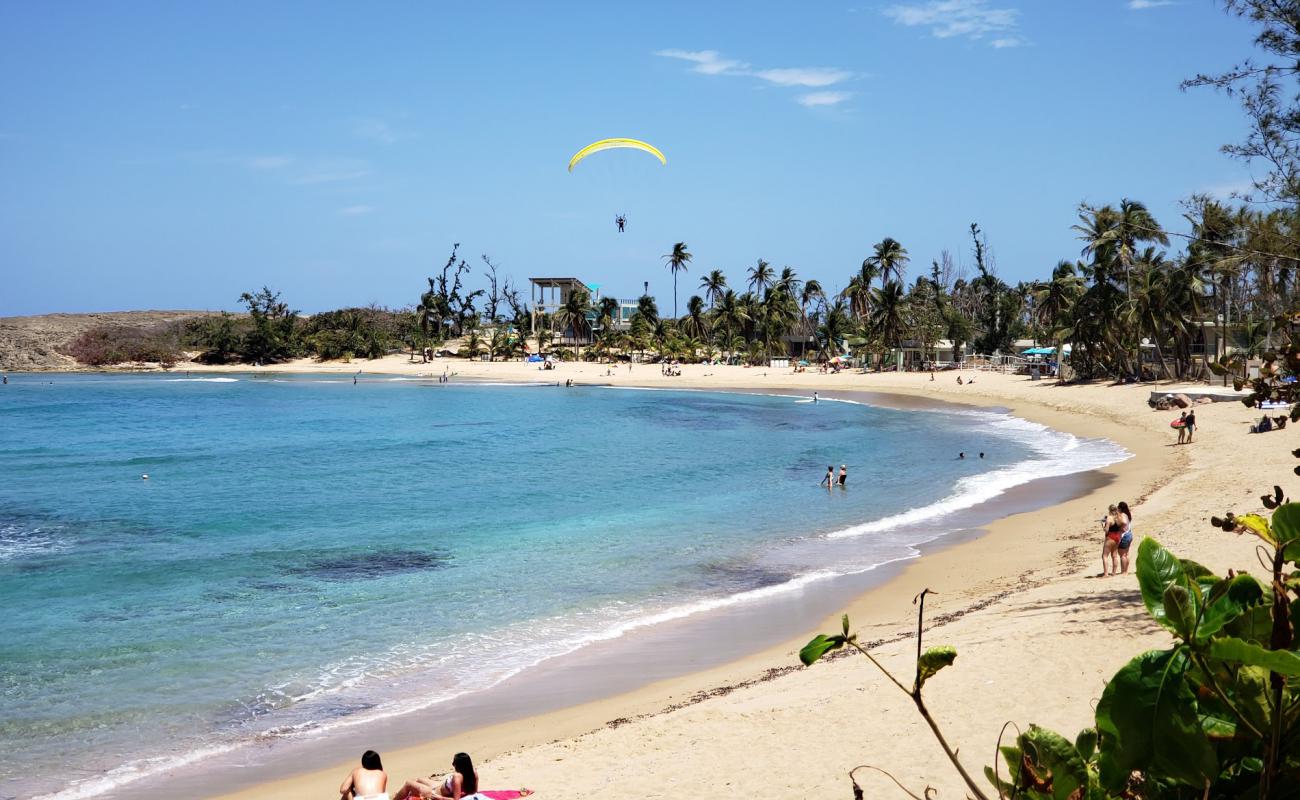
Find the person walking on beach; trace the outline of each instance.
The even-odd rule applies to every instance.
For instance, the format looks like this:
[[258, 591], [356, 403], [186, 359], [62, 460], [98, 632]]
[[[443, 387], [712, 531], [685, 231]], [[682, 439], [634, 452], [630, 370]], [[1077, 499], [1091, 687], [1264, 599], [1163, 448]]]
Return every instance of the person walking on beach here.
[[1196, 425], [1195, 411], [1192, 408], [1186, 415], [1184, 422], [1184, 428], [1186, 432], [1186, 443], [1192, 443], [1194, 432]]
[[387, 775], [383, 768], [379, 754], [369, 749], [361, 756], [361, 766], [353, 770], [345, 779], [340, 787], [341, 800], [387, 800], [388, 796], [386, 791]]
[[840, 469], [838, 481], [841, 488], [845, 488], [847, 479], [847, 466], [842, 464]]
[[830, 490], [835, 484], [835, 474], [833, 465], [828, 465], [827, 473], [826, 474], [819, 485], [823, 485]]
[[1178, 431], [1178, 440], [1177, 444], [1185, 444], [1187, 433], [1186, 421], [1188, 412], [1184, 411], [1180, 413], [1179, 424], [1176, 426]]
[[1102, 560], [1103, 571], [1099, 577], [1107, 577], [1118, 573], [1119, 562], [1118, 553], [1118, 547], [1125, 529], [1125, 524], [1122, 519], [1117, 505], [1113, 504], [1109, 506], [1107, 516], [1102, 519], [1102, 525], [1105, 538], [1103, 543]]
[[1117, 548], [1121, 567], [1121, 573], [1127, 573], [1129, 564], [1129, 551], [1133, 540], [1132, 525], [1132, 513], [1126, 501], [1120, 501], [1118, 505], [1118, 511], [1124, 526]]

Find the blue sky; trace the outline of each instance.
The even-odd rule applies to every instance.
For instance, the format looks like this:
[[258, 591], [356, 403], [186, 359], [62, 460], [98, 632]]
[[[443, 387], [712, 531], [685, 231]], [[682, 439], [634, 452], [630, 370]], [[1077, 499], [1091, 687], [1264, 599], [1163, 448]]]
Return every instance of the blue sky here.
[[[986, 233], [1004, 280], [1045, 277], [1058, 259], [1078, 257], [1073, 231], [1077, 203], [1144, 200], [1167, 228], [1185, 229], [1178, 202], [1195, 191], [1226, 193], [1247, 184], [1250, 170], [1217, 150], [1245, 130], [1235, 101], [1206, 90], [1179, 92], [1178, 82], [1198, 71], [1217, 71], [1252, 53], [1252, 30], [1209, 0], [896, 0], [837, 3], [559, 3], [528, 2], [296, 3], [2, 3], [0, 20], [0, 315], [147, 308], [235, 308], [239, 293], [268, 284], [303, 312], [370, 303], [412, 304], [455, 241], [473, 263], [485, 252], [520, 284], [531, 275], [572, 275], [603, 284], [606, 295], [635, 296], [647, 280], [662, 309], [671, 308], [671, 279], [660, 257], [684, 239], [696, 257], [681, 283], [682, 303], [708, 269], [723, 268], [735, 286], [758, 257], [839, 288], [880, 238], [893, 235], [911, 252], [913, 276], [946, 248], [970, 265], [969, 223], [978, 221]], [[666, 167], [636, 152], [601, 153], [567, 174], [567, 158], [591, 140], [616, 136], [645, 138], [668, 154]], [[628, 232], [617, 234], [612, 217], [627, 213]]]

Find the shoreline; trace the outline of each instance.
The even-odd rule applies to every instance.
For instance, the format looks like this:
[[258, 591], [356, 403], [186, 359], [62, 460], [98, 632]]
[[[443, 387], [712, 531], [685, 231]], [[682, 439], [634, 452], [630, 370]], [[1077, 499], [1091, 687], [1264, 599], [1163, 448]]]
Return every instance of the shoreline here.
[[[635, 693], [649, 685], [686, 679], [698, 672], [726, 667], [762, 652], [788, 646], [791, 631], [810, 630], [857, 598], [896, 577], [909, 563], [984, 535], [984, 527], [1006, 515], [995, 505], [1006, 505], [1028, 514], [1087, 494], [1110, 481], [1094, 469], [1022, 482], [1003, 491], [995, 504], [983, 499], [967, 509], [962, 529], [937, 532], [934, 538], [913, 545], [917, 554], [879, 564], [868, 570], [812, 581], [807, 585], [776, 585], [730, 597], [721, 607], [696, 610], [682, 617], [652, 623], [610, 639], [590, 642], [571, 652], [549, 658], [491, 687], [425, 707], [304, 739], [276, 740], [263, 747], [246, 745], [168, 775], [168, 788], [202, 796], [212, 785], [249, 790], [279, 772], [277, 763], [293, 763], [310, 773], [354, 756], [352, 742], [364, 739], [366, 746], [387, 754], [424, 746], [425, 731], [436, 727], [457, 738], [494, 723], [509, 725], [523, 717], [550, 714]], [[867, 392], [829, 393], [822, 400], [889, 405]], [[974, 410], [974, 406], [925, 401], [914, 409], [949, 413]], [[155, 776], [128, 785], [129, 790], [151, 789], [162, 782]], [[700, 687], [700, 694], [717, 693], [719, 687]], [[698, 652], [700, 642], [710, 642], [708, 653]], [[786, 392], [749, 392], [788, 397]], [[414, 694], [411, 704], [423, 702]]]
[[[974, 617], [1006, 624], [1009, 605], [1023, 602], [1026, 595], [1058, 592], [1055, 582], [1070, 583], [1084, 595], [1095, 594], [1103, 582], [1082, 583], [1095, 569], [1094, 523], [1104, 494], [1131, 499], [1139, 521], [1148, 519], [1148, 504], [1169, 506], [1166, 490], [1203, 450], [1165, 447], [1172, 438], [1145, 410], [1146, 387], [1057, 387], [1020, 378], [979, 373], [979, 391], [929, 383], [925, 374], [777, 375], [774, 380], [754, 381], [763, 371], [731, 368], [728, 376], [698, 374], [718, 367], [687, 368], [684, 378], [654, 380], [651, 367], [639, 366], [641, 374], [613, 385], [783, 394], [818, 391], [830, 400], [843, 391], [868, 394], [871, 403], [906, 408], [936, 402], [995, 409], [1078, 436], [1108, 438], [1126, 447], [1135, 457], [1096, 472], [1109, 480], [1066, 502], [997, 520], [983, 534], [949, 536], [919, 557], [903, 562], [888, 578], [845, 605], [860, 635], [889, 654], [907, 653], [915, 625], [910, 599], [921, 587], [939, 588], [930, 600], [929, 627], [942, 635]], [[483, 726], [447, 738], [430, 736], [419, 744], [384, 753], [393, 789], [407, 777], [426, 773], [459, 749], [473, 753], [493, 786], [527, 785], [545, 793], [554, 762], [568, 757], [602, 755], [612, 740], [643, 740], [650, 733], [680, 736], [698, 715], [724, 715], [743, 696], [750, 703], [777, 703], [793, 684], [817, 684], [825, 695], [825, 674], [843, 672], [854, 659], [840, 659], [809, 671], [797, 668], [797, 650], [811, 634], [838, 625], [838, 611], [811, 630], [785, 630], [781, 644], [717, 665], [607, 697], [516, 720]], [[289, 776], [277, 748], [267, 751], [287, 777], [230, 792], [230, 784], [197, 786], [195, 794], [231, 798], [316, 796], [333, 789], [352, 757], [336, 766]], [[536, 384], [537, 374], [520, 364], [456, 364], [459, 377]], [[916, 732], [920, 776], [937, 786], [933, 773], [949, 773], [912, 719], [901, 717], [889, 736]], [[1073, 702], [1070, 708], [1031, 708], [1037, 719], [1070, 735], [1089, 718], [1087, 703]], [[287, 369], [204, 369], [203, 373], [356, 372], [354, 365], [322, 365], [310, 362]], [[647, 797], [645, 782], [666, 776], [652, 768], [627, 776], [625, 766], [615, 780], [588, 789], [635, 785]], [[1102, 680], [1136, 650], [1128, 649], [1090, 665], [1090, 681]], [[1238, 404], [1206, 408], [1206, 416], [1245, 420], [1251, 412]], [[720, 747], [711, 768], [729, 772], [743, 755]], [[554, 375], [561, 380], [604, 366], [562, 364]], [[441, 372], [417, 363], [382, 375], [410, 375], [422, 366], [431, 379]], [[1140, 639], [1155, 636], [1140, 614], [1131, 620]], [[997, 736], [986, 729], [968, 744], [978, 750]], [[765, 737], [783, 738], [766, 722], [753, 726]], [[1129, 593], [1136, 582], [1128, 575], [1113, 582]], [[1057, 598], [1056, 616], [1071, 614], [1070, 603]], [[617, 772], [624, 759], [638, 756], [625, 750], [609, 766]], [[851, 749], [839, 762], [849, 765], [864, 760]], [[833, 770], [826, 775], [828, 789], [844, 781]], [[1210, 556], [1199, 556], [1214, 569], [1225, 569]], [[696, 756], [667, 748], [679, 758]], [[1054, 685], [1037, 678], [1036, 688]], [[760, 748], [770, 760], [780, 755]], [[132, 789], [154, 783], [147, 778]]]
[[[1160, 483], [1155, 473], [1167, 470], [1175, 454], [1153, 450], [1154, 435], [1107, 419], [1037, 404], [1006, 403], [1006, 398], [977, 395], [955, 398], [931, 396], [926, 387], [862, 386], [878, 376], [824, 376], [803, 374], [775, 385], [717, 385], [706, 376], [612, 384], [643, 388], [688, 389], [786, 394], [793, 390], [825, 392], [826, 399], [848, 399], [903, 409], [938, 405], [997, 410], [1078, 436], [1108, 438], [1126, 447], [1134, 457], [1096, 472], [1109, 478], [1066, 502], [996, 520], [983, 533], [948, 536], [925, 547], [923, 555], [893, 566], [888, 577], [845, 605], [863, 639], [901, 641], [914, 636], [909, 601], [919, 586], [943, 586], [931, 625], [944, 625], [1045, 582], [1063, 571], [1077, 571], [1090, 547], [1071, 546], [1062, 554], [1052, 538], [1030, 546], [1009, 544], [1023, 527], [1061, 514], [1094, 520], [1098, 493], [1104, 491], [1131, 497], [1150, 494]], [[827, 630], [838, 617], [838, 612], [811, 630], [785, 630], [782, 643], [717, 665], [555, 711], [471, 729], [454, 735], [454, 741], [438, 737], [384, 754], [394, 788], [411, 775], [424, 774], [436, 764], [440, 753], [466, 749], [490, 767], [499, 756], [524, 754], [528, 749], [659, 719], [740, 690], [758, 690], [798, 670], [796, 651], [816, 630]], [[216, 785], [195, 787], [199, 793], [231, 798], [313, 796], [332, 789], [351, 758], [334, 766], [221, 794]], [[992, 553], [1015, 551], [1012, 567], [997, 574], [971, 576], [961, 569], [966, 562], [987, 560]], [[456, 364], [458, 377], [496, 379], [503, 364]], [[309, 364], [292, 370], [268, 369], [253, 372], [356, 372], [351, 366]], [[583, 368], [594, 371], [596, 365], [563, 364], [554, 374], [562, 381]], [[538, 382], [535, 372], [515, 369], [504, 382]], [[525, 774], [499, 785], [543, 786]], [[415, 370], [408, 369], [381, 373], [397, 377]], [[245, 372], [249, 370], [217, 369], [202, 372]], [[641, 378], [654, 368], [641, 366]], [[441, 371], [428, 369], [431, 379]], [[1071, 479], [1093, 473], [1073, 473]]]

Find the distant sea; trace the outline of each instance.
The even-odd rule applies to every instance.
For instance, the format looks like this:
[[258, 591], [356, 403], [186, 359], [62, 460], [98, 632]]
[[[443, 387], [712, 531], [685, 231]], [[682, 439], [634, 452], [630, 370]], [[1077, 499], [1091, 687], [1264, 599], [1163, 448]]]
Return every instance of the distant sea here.
[[[13, 375], [0, 400], [0, 796], [91, 796], [256, 742], [314, 736], [345, 725], [370, 724], [486, 689], [550, 659], [671, 620], [808, 588], [830, 578], [917, 556], [917, 546], [959, 528], [961, 512], [1033, 479], [1097, 469], [1128, 455], [1112, 442], [1076, 438], [1007, 415], [984, 411], [895, 410], [826, 399], [704, 392], [450, 384], [398, 378], [248, 377]], [[818, 488], [828, 464], [848, 464], [847, 490]]]

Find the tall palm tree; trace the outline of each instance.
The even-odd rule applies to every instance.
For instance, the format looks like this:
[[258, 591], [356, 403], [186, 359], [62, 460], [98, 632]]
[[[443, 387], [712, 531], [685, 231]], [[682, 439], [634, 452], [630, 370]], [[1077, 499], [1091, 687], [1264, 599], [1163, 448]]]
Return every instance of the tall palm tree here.
[[711, 311], [727, 289], [727, 282], [724, 274], [721, 270], [715, 269], [709, 272], [706, 276], [702, 278], [699, 288], [704, 291], [709, 303]]
[[588, 317], [593, 309], [589, 292], [584, 288], [580, 287], [571, 291], [565, 303], [557, 309], [553, 316], [553, 322], [557, 327], [572, 334], [575, 348], [575, 358], [581, 360], [581, 342], [591, 334], [591, 323]]
[[891, 279], [897, 281], [901, 284], [906, 265], [910, 259], [907, 250], [895, 239], [887, 237], [873, 247], [873, 255], [866, 260], [879, 272], [882, 289]]
[[752, 292], [760, 296], [774, 284], [775, 272], [768, 262], [760, 258], [755, 266], [748, 269], [749, 280], [748, 284]]
[[808, 317], [807, 311], [807, 307], [814, 302], [825, 302], [825, 293], [820, 283], [815, 279], [810, 279], [804, 285], [800, 297], [800, 302], [801, 312], [805, 319]]
[[674, 298], [674, 319], [677, 318], [677, 275], [679, 271], [686, 271], [688, 265], [692, 258], [692, 254], [688, 252], [686, 243], [679, 242], [674, 244], [671, 254], [663, 256], [673, 276]]
[[793, 297], [797, 296], [802, 285], [802, 281], [797, 278], [797, 272], [791, 266], [785, 266], [774, 284], [774, 288], [778, 288]]

